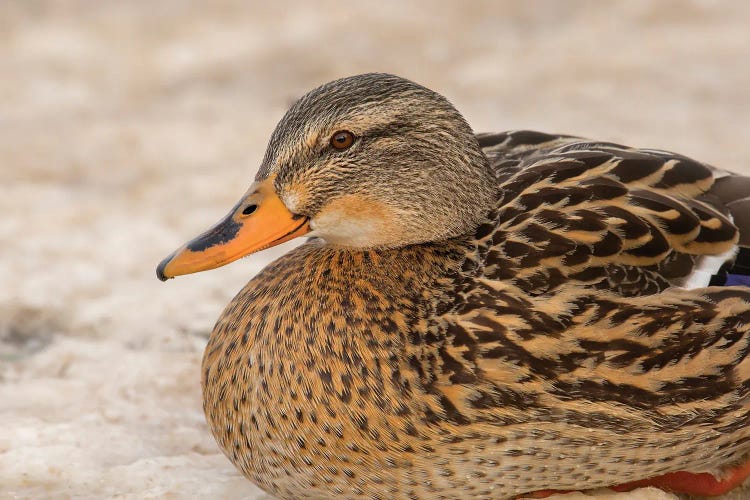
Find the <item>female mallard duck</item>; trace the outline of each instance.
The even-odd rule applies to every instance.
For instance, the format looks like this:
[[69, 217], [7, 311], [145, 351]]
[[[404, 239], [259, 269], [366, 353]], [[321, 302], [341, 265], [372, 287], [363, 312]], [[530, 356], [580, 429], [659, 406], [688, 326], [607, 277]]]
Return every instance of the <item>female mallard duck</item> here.
[[164, 260], [156, 270], [161, 279], [217, 267], [304, 234], [318, 236], [270, 264], [233, 299], [216, 324], [203, 359], [204, 409], [213, 434], [228, 457], [251, 481], [279, 497], [414, 498], [502, 498], [604, 487], [625, 490], [644, 485], [703, 495], [719, 494], [740, 484], [750, 470], [750, 178], [720, 171], [680, 155], [526, 131], [477, 135], [444, 97], [407, 80], [386, 74], [367, 74], [334, 81], [308, 93], [292, 106], [275, 130], [254, 184], [226, 218]]

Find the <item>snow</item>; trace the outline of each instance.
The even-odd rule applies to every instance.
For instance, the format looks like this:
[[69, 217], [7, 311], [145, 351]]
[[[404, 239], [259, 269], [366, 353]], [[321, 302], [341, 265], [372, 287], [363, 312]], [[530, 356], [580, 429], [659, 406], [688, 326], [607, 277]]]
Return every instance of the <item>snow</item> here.
[[[478, 131], [524, 128], [571, 133], [640, 146], [674, 150], [727, 169], [750, 172], [750, 45], [747, 33], [750, 4], [742, 1], [520, 2], [380, 2], [376, 4], [327, 2], [254, 4], [240, 1], [195, 2], [126, 2], [2, 2], [0, 12], [0, 246], [0, 498], [259, 498], [263, 493], [239, 475], [218, 450], [202, 417], [198, 369], [206, 338], [224, 305], [254, 273], [291, 244], [217, 270], [161, 283], [155, 278], [154, 267], [165, 255], [224, 215], [249, 185], [274, 126], [292, 100], [318, 84], [345, 75], [378, 70], [409, 77], [448, 96]], [[600, 493], [601, 499], [672, 498], [652, 489], [626, 494]]]

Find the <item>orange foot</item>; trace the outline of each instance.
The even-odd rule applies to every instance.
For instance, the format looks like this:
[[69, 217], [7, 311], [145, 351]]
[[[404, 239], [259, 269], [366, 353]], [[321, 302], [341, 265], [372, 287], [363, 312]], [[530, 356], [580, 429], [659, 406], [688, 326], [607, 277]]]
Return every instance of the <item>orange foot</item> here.
[[566, 494], [576, 492], [574, 491], [546, 489], [548, 490], [540, 490], [528, 493], [516, 498], [519, 499], [543, 499], [556, 494]]
[[[640, 480], [609, 487], [613, 491], [624, 492], [639, 488], [652, 486], [667, 491], [702, 496], [717, 496], [722, 495], [739, 486], [750, 476], [750, 460], [747, 463], [727, 469], [725, 477], [721, 480], [708, 473], [674, 472], [648, 479]], [[546, 498], [554, 494], [572, 493], [571, 491], [553, 490], [540, 490], [525, 495], [521, 498], [530, 498], [539, 499]]]
[[725, 477], [720, 480], [708, 473], [674, 472], [648, 479], [631, 482], [609, 488], [617, 491], [629, 491], [640, 487], [653, 486], [670, 492], [681, 493], [703, 496], [717, 496], [722, 495], [742, 484], [750, 474], [750, 461], [744, 464], [727, 469]]

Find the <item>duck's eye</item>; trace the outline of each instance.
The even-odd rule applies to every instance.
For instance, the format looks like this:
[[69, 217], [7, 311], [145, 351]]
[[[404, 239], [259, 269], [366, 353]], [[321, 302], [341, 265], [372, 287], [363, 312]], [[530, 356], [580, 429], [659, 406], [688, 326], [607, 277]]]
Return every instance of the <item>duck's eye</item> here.
[[349, 148], [353, 144], [354, 140], [354, 136], [351, 132], [344, 130], [338, 131], [333, 134], [330, 140], [330, 143], [332, 147], [339, 150], [343, 150]]

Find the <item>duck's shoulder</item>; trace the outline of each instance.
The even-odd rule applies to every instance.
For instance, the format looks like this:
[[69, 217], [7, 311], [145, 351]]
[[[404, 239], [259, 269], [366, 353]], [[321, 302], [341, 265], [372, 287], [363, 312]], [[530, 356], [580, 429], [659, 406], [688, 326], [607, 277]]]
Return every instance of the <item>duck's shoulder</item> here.
[[[735, 255], [750, 227], [734, 223], [749, 207], [741, 197], [725, 194], [719, 171], [678, 154], [549, 135], [522, 135], [524, 142], [509, 135], [492, 139], [507, 149], [495, 157], [516, 160], [515, 170], [499, 181], [502, 193], [497, 207], [467, 245], [466, 258], [454, 278], [455, 293], [449, 306], [435, 314], [442, 329], [441, 365], [435, 384], [467, 420], [511, 419], [552, 411], [563, 412], [568, 420], [593, 425], [586, 414], [579, 413], [581, 403], [589, 405], [602, 426], [673, 429], [683, 425], [677, 410], [691, 408], [695, 418], [733, 421], [727, 401], [744, 401], [750, 388], [747, 354], [750, 350], [750, 287], [680, 289], [674, 285], [684, 284], [709, 257], [721, 257], [714, 270], [742, 272]], [[464, 383], [473, 386], [470, 396], [456, 388]], [[739, 248], [739, 259], [747, 258], [747, 249]], [[747, 178], [736, 176], [733, 183], [748, 183]]]
[[550, 291], [571, 280], [596, 287], [614, 288], [625, 296], [657, 293], [671, 286], [707, 286], [714, 275], [731, 273], [739, 245], [740, 260], [749, 259], [750, 229], [750, 178], [722, 171], [679, 154], [653, 149], [638, 149], [612, 143], [529, 131], [512, 131], [495, 134], [479, 134], [478, 139], [497, 174], [501, 195], [491, 221], [479, 229], [476, 239], [491, 242], [489, 255], [506, 278], [512, 277], [532, 293], [534, 284], [542, 285], [538, 292]]
[[505, 180], [525, 167], [531, 159], [542, 156], [548, 152], [565, 145], [582, 141], [580, 137], [562, 134], [553, 134], [529, 130], [512, 130], [495, 133], [477, 133], [476, 137], [480, 147], [488, 159], [500, 182]]

